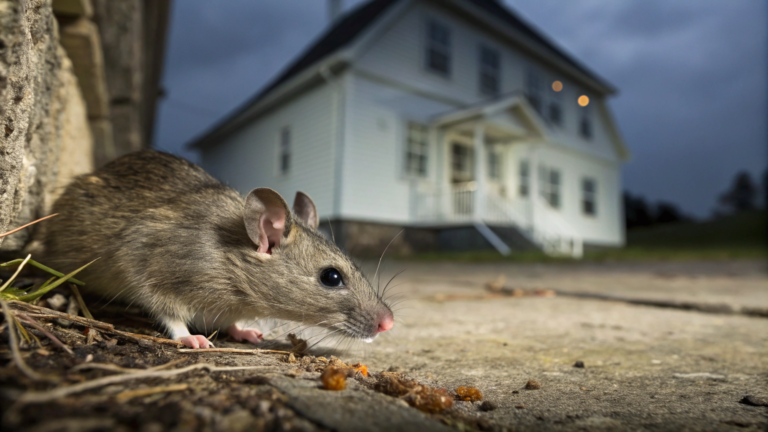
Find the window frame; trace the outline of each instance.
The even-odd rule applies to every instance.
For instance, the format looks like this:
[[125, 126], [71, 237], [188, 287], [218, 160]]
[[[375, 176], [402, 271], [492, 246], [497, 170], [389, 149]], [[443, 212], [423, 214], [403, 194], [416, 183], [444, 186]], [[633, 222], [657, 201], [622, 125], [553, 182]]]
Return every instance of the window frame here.
[[280, 128], [278, 132], [277, 142], [277, 171], [279, 176], [286, 176], [290, 174], [292, 162], [292, 149], [293, 133], [290, 125], [285, 125]]
[[[481, 95], [491, 97], [498, 96], [501, 92], [502, 62], [502, 55], [501, 51], [485, 43], [478, 44], [478, 90]], [[489, 89], [484, 86], [486, 77], [492, 77], [494, 84], [493, 89]], [[489, 54], [491, 57], [495, 56], [496, 66], [485, 62], [486, 58], [485, 54]]]
[[[430, 133], [428, 125], [420, 122], [409, 120], [405, 121], [403, 156], [403, 172], [406, 177], [413, 178], [426, 178], [429, 174]], [[415, 150], [412, 145], [415, 141], [412, 140], [412, 130], [416, 128], [422, 129], [423, 139], [420, 146], [421, 152]], [[419, 159], [419, 169], [412, 170], [412, 161], [414, 157]]]
[[579, 109], [579, 136], [586, 140], [591, 140], [594, 136], [594, 132], [592, 114], [592, 105], [597, 102], [591, 96], [587, 95], [589, 98], [589, 103], [585, 106], [580, 106], [577, 101], [577, 106]]
[[487, 178], [498, 183], [503, 181], [504, 172], [502, 148], [498, 145], [492, 145], [487, 148]]
[[546, 92], [542, 89], [543, 76], [540, 70], [533, 66], [527, 66], [525, 74], [525, 96], [530, 104], [538, 114], [544, 117], [543, 112], [545, 104], [544, 96]]
[[[563, 99], [563, 94], [566, 90], [564, 84], [562, 89], [558, 92], [553, 89], [551, 84], [547, 92], [549, 96], [546, 103], [547, 109], [547, 118], [550, 122], [550, 123], [562, 128], [565, 122], [564, 120]], [[553, 116], [553, 108], [557, 108], [557, 116]]]
[[530, 161], [527, 159], [520, 159], [518, 165], [518, 196], [525, 198], [528, 198], [530, 195], [531, 183], [531, 170]]
[[562, 197], [563, 179], [562, 172], [560, 169], [544, 165], [540, 165], [538, 174], [539, 176], [539, 194], [548, 204], [553, 210], [559, 210], [563, 208]]
[[[450, 80], [452, 73], [452, 64], [453, 44], [451, 28], [444, 22], [433, 17], [429, 17], [425, 19], [424, 32], [424, 45], [423, 49], [424, 63], [424, 69], [428, 72]], [[441, 70], [434, 67], [431, 54], [433, 52], [445, 56], [445, 71]], [[433, 38], [433, 28], [445, 31], [445, 41], [440, 41]]]
[[[584, 176], [581, 180], [581, 209], [584, 216], [595, 218], [598, 217], [598, 189], [597, 180], [593, 177]], [[591, 191], [586, 187], [590, 182], [592, 186]], [[587, 210], [589, 206], [590, 210]]]

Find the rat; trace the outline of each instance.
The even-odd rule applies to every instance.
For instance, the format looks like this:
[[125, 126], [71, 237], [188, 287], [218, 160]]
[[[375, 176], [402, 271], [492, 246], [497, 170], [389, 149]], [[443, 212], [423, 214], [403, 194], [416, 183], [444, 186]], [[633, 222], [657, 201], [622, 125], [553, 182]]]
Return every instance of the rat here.
[[67, 273], [95, 259], [100, 258], [76, 276], [85, 282], [84, 291], [138, 305], [164, 327], [172, 338], [191, 348], [213, 347], [204, 335], [190, 333], [224, 329], [236, 340], [257, 343], [263, 340], [262, 332], [248, 324], [259, 318], [278, 318], [326, 328], [337, 334], [370, 342], [379, 334], [392, 328], [394, 323], [393, 313], [355, 264], [333, 243], [317, 230], [319, 220], [315, 204], [309, 196], [301, 192], [296, 193], [292, 211], [280, 194], [270, 188], [255, 188], [243, 199], [238, 192], [218, 181], [195, 164], [167, 153], [145, 150], [122, 156], [90, 174], [81, 175], [72, 181], [53, 205], [52, 212], [60, 214], [43, 229], [42, 240], [44, 255], [49, 265]]

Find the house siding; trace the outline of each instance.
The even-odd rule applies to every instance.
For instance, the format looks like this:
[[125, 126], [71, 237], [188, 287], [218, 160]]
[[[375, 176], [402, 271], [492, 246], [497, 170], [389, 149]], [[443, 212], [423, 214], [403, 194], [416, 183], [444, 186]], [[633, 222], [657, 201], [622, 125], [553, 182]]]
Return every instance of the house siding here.
[[[319, 85], [262, 116], [228, 136], [218, 143], [202, 149], [202, 166], [216, 178], [233, 187], [244, 195], [255, 187], [269, 187], [281, 194], [290, 205], [296, 192], [300, 190], [312, 197], [321, 218], [332, 217], [334, 196], [334, 135], [336, 109], [334, 93], [335, 89], [328, 85]], [[280, 174], [278, 162], [278, 146], [281, 128], [290, 126], [291, 140], [291, 167], [287, 175]]]

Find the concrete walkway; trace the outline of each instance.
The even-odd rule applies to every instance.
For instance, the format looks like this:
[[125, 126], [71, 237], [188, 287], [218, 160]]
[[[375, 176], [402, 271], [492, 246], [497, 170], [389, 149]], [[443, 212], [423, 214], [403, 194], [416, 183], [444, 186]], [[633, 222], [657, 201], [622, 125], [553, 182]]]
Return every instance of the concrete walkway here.
[[[362, 345], [348, 354], [349, 360], [364, 361], [372, 370], [398, 369], [420, 379], [432, 381], [451, 390], [463, 385], [476, 386], [499, 408], [484, 413], [467, 401], [459, 403], [466, 412], [518, 430], [721, 430], [749, 428], [760, 431], [768, 429], [768, 408], [739, 403], [747, 395], [768, 400], [768, 322], [766, 318], [696, 312], [567, 297], [484, 298], [484, 283], [504, 275], [508, 286], [530, 289], [540, 288], [567, 291], [768, 307], [768, 280], [764, 263], [738, 262], [734, 263], [518, 265], [420, 264], [389, 262], [384, 277], [404, 269], [391, 292], [408, 298], [396, 310], [396, 328], [369, 345]], [[540, 390], [524, 390], [527, 380], [539, 381]], [[577, 361], [583, 362], [584, 368], [573, 367]]]

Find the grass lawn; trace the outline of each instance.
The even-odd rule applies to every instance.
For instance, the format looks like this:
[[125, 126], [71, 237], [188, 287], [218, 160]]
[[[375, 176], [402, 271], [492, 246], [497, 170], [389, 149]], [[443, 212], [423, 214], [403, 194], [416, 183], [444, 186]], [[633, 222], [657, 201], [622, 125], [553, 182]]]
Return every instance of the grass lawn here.
[[[584, 259], [588, 261], [705, 260], [756, 259], [768, 258], [766, 221], [768, 216], [765, 210], [742, 213], [709, 221], [670, 224], [632, 230], [627, 233], [627, 247], [586, 252]], [[473, 252], [442, 252], [418, 254], [399, 258], [420, 261], [449, 261], [472, 262], [507, 261], [520, 262], [561, 262], [572, 261], [568, 258], [551, 257], [539, 252], [514, 253], [507, 258], [493, 251], [475, 251]]]

